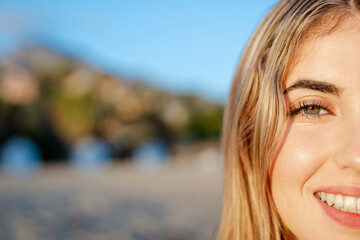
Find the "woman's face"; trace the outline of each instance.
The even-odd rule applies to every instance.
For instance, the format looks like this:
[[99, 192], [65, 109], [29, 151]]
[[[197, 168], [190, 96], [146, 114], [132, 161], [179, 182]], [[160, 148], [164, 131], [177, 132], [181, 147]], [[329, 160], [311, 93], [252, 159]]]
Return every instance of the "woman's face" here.
[[304, 43], [301, 49], [297, 63], [289, 75], [286, 82], [286, 91], [284, 95], [288, 102], [288, 126], [283, 145], [274, 163], [271, 186], [274, 201], [280, 216], [287, 228], [299, 239], [360, 239], [360, 16], [345, 21], [335, 31], [328, 35], [311, 39]]

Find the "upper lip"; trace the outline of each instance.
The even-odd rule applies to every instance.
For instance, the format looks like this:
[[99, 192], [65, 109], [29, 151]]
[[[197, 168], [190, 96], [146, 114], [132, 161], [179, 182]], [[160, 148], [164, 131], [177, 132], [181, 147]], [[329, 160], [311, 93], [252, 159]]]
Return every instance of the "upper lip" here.
[[352, 196], [358, 198], [360, 198], [360, 186], [346, 186], [342, 185], [344, 186], [327, 186], [318, 188], [314, 193], [314, 194], [318, 192], [322, 192], [335, 194], [339, 194], [345, 196]]

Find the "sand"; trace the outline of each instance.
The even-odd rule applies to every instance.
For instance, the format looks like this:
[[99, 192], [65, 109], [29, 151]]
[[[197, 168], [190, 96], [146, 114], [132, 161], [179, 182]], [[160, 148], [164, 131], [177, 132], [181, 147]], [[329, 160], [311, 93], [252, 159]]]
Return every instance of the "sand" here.
[[96, 174], [87, 174], [77, 172], [66, 165], [53, 165], [44, 167], [36, 175], [20, 179], [16, 179], [0, 175], [0, 239], [8, 240], [59, 239], [111, 239], [134, 240], [148, 240], [213, 239], [215, 234], [221, 206], [221, 168], [200, 161], [196, 163], [176, 164], [170, 164], [154, 169], [143, 169], [128, 163], [117, 163]]

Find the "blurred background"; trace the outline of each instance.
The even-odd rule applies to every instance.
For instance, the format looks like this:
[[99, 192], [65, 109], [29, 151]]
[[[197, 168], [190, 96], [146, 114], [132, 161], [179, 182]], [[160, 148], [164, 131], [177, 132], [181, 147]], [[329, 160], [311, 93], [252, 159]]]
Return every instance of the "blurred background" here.
[[215, 236], [221, 207], [222, 167], [219, 141], [224, 107], [238, 59], [245, 44], [255, 27], [276, 2], [272, 0], [237, 1], [187, 0], [123, 0], [91, 1], [0, 0], [0, 239], [138, 239], [209, 239]]

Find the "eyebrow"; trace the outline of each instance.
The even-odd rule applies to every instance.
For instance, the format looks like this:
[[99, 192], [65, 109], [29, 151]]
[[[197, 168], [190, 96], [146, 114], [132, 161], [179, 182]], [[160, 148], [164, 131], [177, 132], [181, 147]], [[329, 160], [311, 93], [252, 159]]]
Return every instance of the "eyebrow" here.
[[286, 94], [291, 91], [297, 89], [309, 89], [332, 94], [339, 96], [343, 89], [331, 83], [325, 82], [326, 81], [308, 80], [299, 80], [294, 83], [294, 84], [287, 88], [283, 91], [283, 94]]

